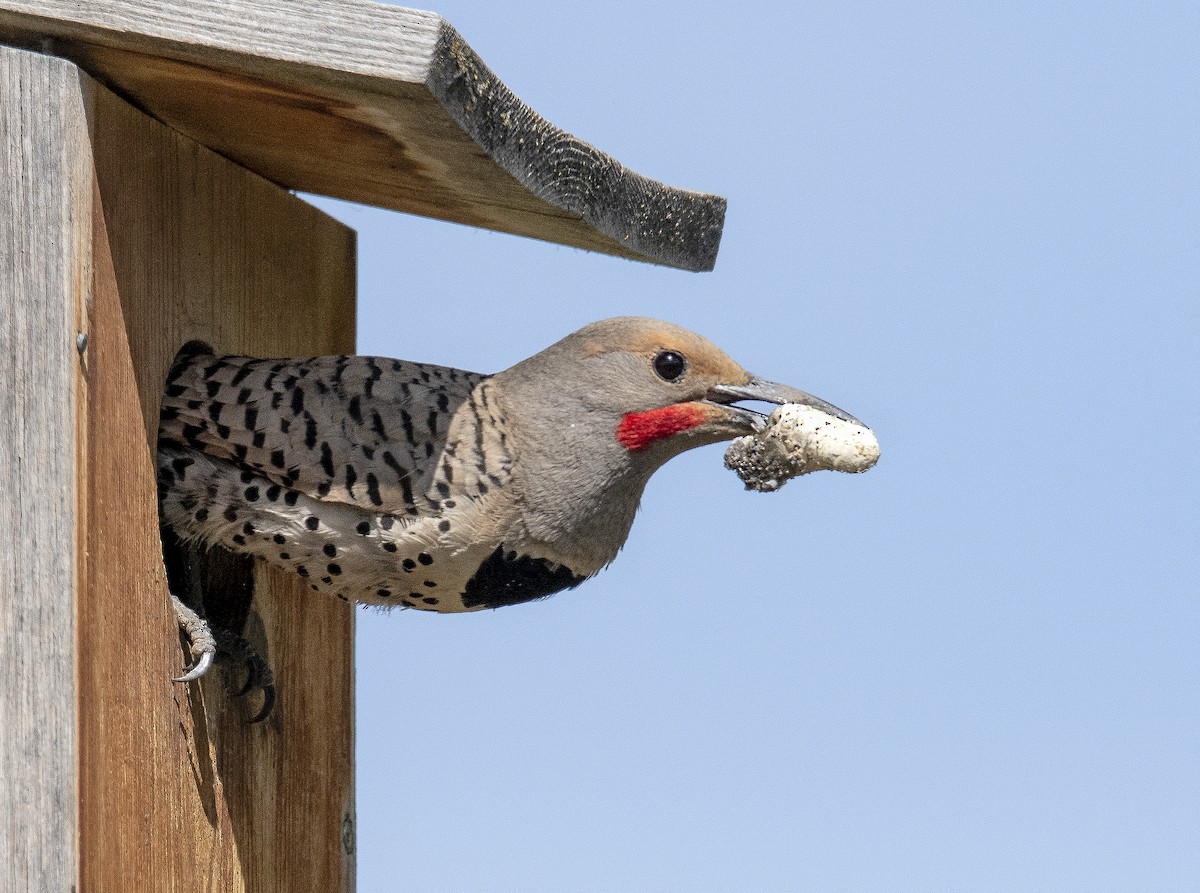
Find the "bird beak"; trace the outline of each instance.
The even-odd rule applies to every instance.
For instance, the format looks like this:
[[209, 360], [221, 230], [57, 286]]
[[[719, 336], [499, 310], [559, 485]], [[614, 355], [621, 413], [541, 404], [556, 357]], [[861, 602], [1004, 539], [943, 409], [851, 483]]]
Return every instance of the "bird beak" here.
[[863, 423], [845, 411], [815, 396], [789, 386], [751, 376], [747, 383], [738, 385], [719, 384], [710, 389], [706, 396], [708, 401], [722, 406], [734, 421], [754, 431], [761, 430], [765, 424], [767, 415], [743, 407], [731, 405], [737, 401], [742, 400], [761, 401], [779, 405], [786, 404], [799, 404], [815, 408], [839, 419], [864, 427]]

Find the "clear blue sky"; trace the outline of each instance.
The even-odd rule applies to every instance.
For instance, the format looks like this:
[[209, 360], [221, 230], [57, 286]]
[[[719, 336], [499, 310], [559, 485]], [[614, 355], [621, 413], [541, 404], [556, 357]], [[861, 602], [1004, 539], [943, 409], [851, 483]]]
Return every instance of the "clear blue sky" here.
[[752, 371], [821, 394], [874, 426], [884, 457], [861, 477], [821, 473], [767, 495], [744, 492], [714, 446], [678, 458], [653, 479], [628, 545], [613, 566], [582, 588], [539, 603], [465, 616], [359, 614], [357, 771], [360, 891], [1192, 891], [1200, 889], [1200, 488], [1194, 453], [1200, 430], [1200, 4], [1180, 3], [680, 3], [445, 0], [436, 7], [531, 107], [647, 176], [729, 197], [729, 216], [715, 273], [688, 274], [378, 210], [318, 201], [360, 231], [360, 350], [495, 372], [593, 319], [628, 313], [666, 318], [710, 336]]

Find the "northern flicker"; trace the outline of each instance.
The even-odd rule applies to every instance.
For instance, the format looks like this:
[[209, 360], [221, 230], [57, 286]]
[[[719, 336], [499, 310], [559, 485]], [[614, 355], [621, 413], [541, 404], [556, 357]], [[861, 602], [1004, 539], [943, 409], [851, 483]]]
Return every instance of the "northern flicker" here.
[[[853, 423], [852, 416], [804, 392], [752, 376], [709, 341], [677, 325], [629, 316], [591, 324], [494, 376], [379, 357], [336, 356], [277, 360], [183, 352], [171, 372], [162, 406], [158, 454], [161, 519], [181, 537], [260, 557], [302, 577], [314, 588], [349, 601], [443, 612], [471, 611], [516, 604], [575, 587], [613, 561], [627, 537], [644, 487], [655, 470], [681, 451], [760, 430], [765, 416], [734, 404], [738, 400], [804, 404]], [[215, 647], [204, 623], [176, 601], [181, 621], [192, 640], [194, 667], [180, 679], [195, 679], [207, 669]]]

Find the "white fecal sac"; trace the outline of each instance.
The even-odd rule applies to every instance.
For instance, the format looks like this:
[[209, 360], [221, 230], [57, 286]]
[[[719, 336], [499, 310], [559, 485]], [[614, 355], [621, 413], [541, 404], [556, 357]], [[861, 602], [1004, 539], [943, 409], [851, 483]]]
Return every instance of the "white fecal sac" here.
[[838, 418], [811, 407], [799, 404], [783, 404], [772, 413], [762, 431], [735, 439], [725, 452], [725, 465], [736, 472], [749, 489], [765, 492], [775, 491], [793, 477], [824, 469], [853, 473], [864, 472], [876, 464], [880, 454], [878, 442], [870, 429]]

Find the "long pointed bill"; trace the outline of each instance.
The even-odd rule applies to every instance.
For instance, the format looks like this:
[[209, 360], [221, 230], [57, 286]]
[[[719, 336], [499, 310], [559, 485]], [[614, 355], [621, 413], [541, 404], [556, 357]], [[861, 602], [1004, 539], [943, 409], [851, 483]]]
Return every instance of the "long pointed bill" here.
[[761, 401], [776, 404], [799, 404], [812, 407], [842, 420], [864, 427], [863, 423], [845, 411], [811, 394], [792, 387], [763, 379], [753, 378], [747, 383], [742, 385], [717, 385], [710, 390], [707, 396], [709, 401], [720, 404], [735, 412], [746, 415], [745, 420], [755, 431], [765, 424], [765, 416], [747, 409], [729, 405], [739, 400]]

